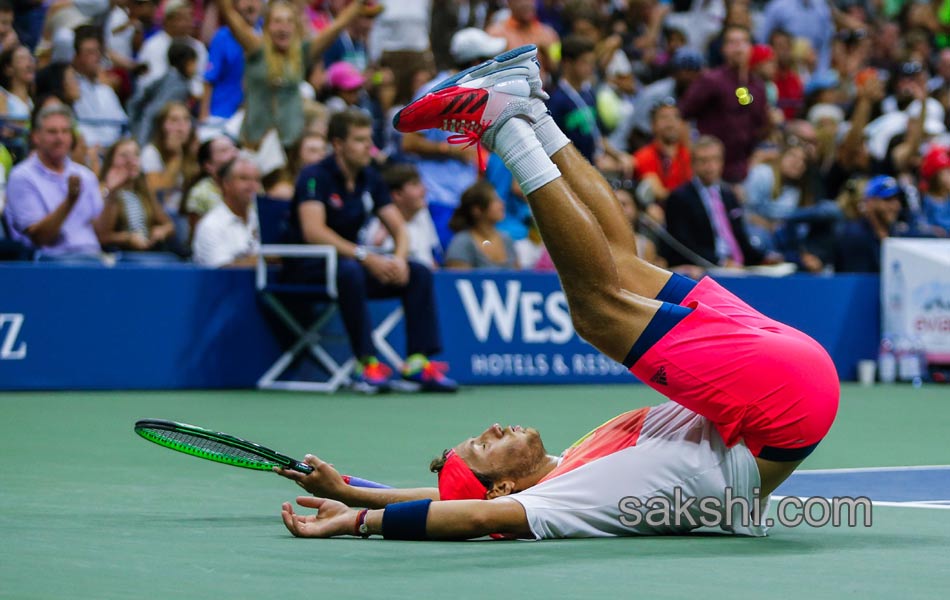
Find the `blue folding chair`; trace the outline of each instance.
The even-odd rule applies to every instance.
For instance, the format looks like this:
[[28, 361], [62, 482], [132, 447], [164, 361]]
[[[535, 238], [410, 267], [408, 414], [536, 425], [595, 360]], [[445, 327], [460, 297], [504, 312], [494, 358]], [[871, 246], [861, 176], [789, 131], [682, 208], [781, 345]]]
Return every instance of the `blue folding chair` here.
[[[258, 196], [257, 205], [260, 235], [262, 244], [256, 267], [256, 288], [265, 305], [281, 320], [296, 337], [294, 342], [258, 380], [257, 387], [261, 389], [277, 389], [303, 391], [334, 392], [347, 382], [355, 364], [354, 358], [340, 362], [331, 355], [324, 343], [336, 340], [323, 332], [337, 311], [336, 300], [337, 296], [336, 283], [337, 254], [334, 247], [328, 245], [284, 244], [291, 205], [288, 201]], [[310, 284], [285, 284], [278, 281], [280, 267], [268, 266], [268, 257], [287, 258], [319, 258], [326, 261], [326, 281]], [[304, 353], [308, 353], [327, 375], [326, 381], [279, 379]], [[286, 301], [292, 298], [306, 300], [321, 305], [317, 315], [309, 326], [303, 325], [286, 305]]]

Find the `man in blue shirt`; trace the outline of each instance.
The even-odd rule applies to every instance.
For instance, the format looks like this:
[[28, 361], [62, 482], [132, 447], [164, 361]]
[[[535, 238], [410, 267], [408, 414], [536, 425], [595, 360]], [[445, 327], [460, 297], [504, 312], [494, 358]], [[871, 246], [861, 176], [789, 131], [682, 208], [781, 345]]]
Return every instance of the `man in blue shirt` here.
[[[209, 116], [224, 119], [231, 118], [243, 102], [244, 51], [229, 27], [223, 26], [218, 30], [209, 46], [207, 69], [205, 73], [205, 90], [201, 107], [201, 120], [207, 120]], [[262, 0], [233, 0], [236, 10], [247, 23], [259, 31], [262, 8]]]
[[[291, 242], [332, 245], [338, 254], [337, 273], [338, 304], [354, 355], [359, 361], [358, 374], [365, 391], [387, 390], [391, 371], [376, 358], [368, 302], [371, 298], [400, 297], [406, 318], [407, 358], [401, 377], [428, 391], [455, 391], [458, 387], [429, 357], [441, 351], [432, 275], [426, 266], [406, 259], [409, 247], [405, 224], [397, 207], [393, 205], [383, 178], [371, 164], [372, 119], [358, 109], [349, 109], [332, 115], [328, 127], [328, 140], [334, 152], [322, 161], [302, 169], [296, 184], [289, 227]], [[395, 248], [392, 255], [378, 254], [358, 243], [358, 234], [375, 214], [393, 237]], [[326, 272], [323, 261], [303, 260], [288, 264], [288, 278], [295, 282], [325, 281]]]
[[556, 88], [552, 90], [547, 105], [554, 120], [575, 146], [589, 162], [594, 163], [596, 155], [603, 150], [601, 133], [596, 111], [596, 102], [590, 83], [595, 71], [596, 63], [593, 43], [586, 39], [575, 36], [567, 36], [562, 45], [561, 78]]

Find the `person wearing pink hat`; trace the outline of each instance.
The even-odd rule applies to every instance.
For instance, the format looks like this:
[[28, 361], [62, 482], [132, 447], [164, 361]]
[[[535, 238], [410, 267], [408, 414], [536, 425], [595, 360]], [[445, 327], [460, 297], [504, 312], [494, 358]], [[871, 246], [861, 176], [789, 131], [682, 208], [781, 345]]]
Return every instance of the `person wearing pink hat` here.
[[354, 65], [345, 61], [340, 61], [330, 65], [326, 72], [326, 80], [332, 95], [325, 103], [331, 113], [340, 111], [352, 106], [363, 109], [361, 100], [365, 95], [363, 88], [366, 79]]

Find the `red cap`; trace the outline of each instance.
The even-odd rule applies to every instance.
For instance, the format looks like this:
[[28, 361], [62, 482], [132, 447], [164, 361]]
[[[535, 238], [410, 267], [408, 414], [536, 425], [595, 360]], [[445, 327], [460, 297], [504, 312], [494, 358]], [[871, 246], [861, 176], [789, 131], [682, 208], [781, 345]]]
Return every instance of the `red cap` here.
[[950, 168], [950, 149], [939, 146], [931, 148], [924, 157], [920, 165], [920, 175], [927, 181], [937, 174], [940, 170]]
[[775, 55], [774, 51], [770, 45], [764, 44], [757, 44], [752, 47], [749, 62], [750, 69], [764, 62], [775, 59]]
[[439, 473], [438, 482], [438, 487], [440, 494], [440, 500], [458, 500], [485, 499], [488, 490], [479, 480], [465, 462], [456, 454], [454, 450], [450, 450], [446, 457], [446, 461]]

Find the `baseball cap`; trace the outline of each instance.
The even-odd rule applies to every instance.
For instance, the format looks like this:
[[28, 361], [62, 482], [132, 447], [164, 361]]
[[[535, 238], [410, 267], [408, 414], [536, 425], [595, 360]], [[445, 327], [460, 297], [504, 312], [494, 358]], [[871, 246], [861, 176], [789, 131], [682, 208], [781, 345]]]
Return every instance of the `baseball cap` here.
[[438, 476], [438, 487], [440, 494], [440, 500], [460, 500], [485, 499], [488, 490], [478, 479], [472, 470], [454, 450], [450, 450], [446, 455], [446, 460]]
[[503, 38], [491, 36], [483, 30], [474, 27], [470, 27], [459, 30], [452, 36], [450, 44], [450, 53], [454, 61], [459, 64], [469, 63], [475, 60], [491, 58], [505, 50], [508, 42]]
[[341, 90], [348, 91], [356, 89], [362, 86], [365, 82], [365, 78], [355, 66], [348, 62], [344, 61], [340, 61], [333, 64], [327, 69], [326, 74], [327, 81], [330, 86]]
[[694, 49], [684, 46], [675, 51], [672, 58], [669, 63], [671, 68], [675, 70], [690, 70], [697, 71], [702, 69], [704, 65], [704, 61], [702, 55]]
[[614, 53], [606, 68], [605, 73], [607, 77], [615, 77], [633, 75], [633, 69], [630, 61], [623, 50], [618, 49]]
[[950, 168], [950, 149], [940, 146], [933, 146], [923, 158], [920, 167], [920, 174], [923, 179], [930, 179], [941, 170]]
[[838, 86], [840, 81], [837, 73], [832, 70], [826, 70], [814, 73], [805, 86], [804, 92], [806, 96], [810, 95], [817, 92], [832, 89]]
[[191, 3], [187, 0], [169, 0], [165, 3], [164, 10], [164, 15], [171, 15], [185, 8], [191, 8]]
[[865, 190], [865, 198], [891, 198], [900, 193], [900, 189], [896, 180], [892, 177], [884, 175], [878, 175], [869, 180]]
[[750, 55], [749, 64], [750, 68], [754, 67], [764, 62], [775, 59], [775, 53], [771, 46], [766, 44], [757, 44], [752, 47]]

